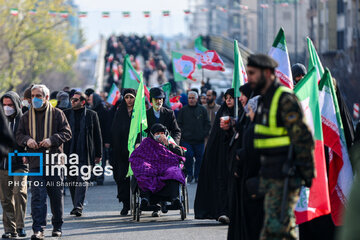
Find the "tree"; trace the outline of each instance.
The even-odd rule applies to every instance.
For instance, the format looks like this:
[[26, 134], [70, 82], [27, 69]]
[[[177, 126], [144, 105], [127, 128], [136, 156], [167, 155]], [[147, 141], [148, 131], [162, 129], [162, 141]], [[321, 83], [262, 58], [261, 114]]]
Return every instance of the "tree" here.
[[[65, 11], [71, 14], [71, 7], [66, 4], [66, 0], [0, 0], [1, 7], [0, 16], [0, 92], [26, 86], [33, 82], [39, 82], [42, 74], [55, 71], [66, 73], [72, 70], [72, 66], [76, 59], [75, 48], [69, 41], [67, 34], [71, 26], [67, 18], [58, 14], [54, 16], [48, 12], [60, 12]], [[18, 14], [14, 15], [10, 14], [10, 9], [18, 9]]]

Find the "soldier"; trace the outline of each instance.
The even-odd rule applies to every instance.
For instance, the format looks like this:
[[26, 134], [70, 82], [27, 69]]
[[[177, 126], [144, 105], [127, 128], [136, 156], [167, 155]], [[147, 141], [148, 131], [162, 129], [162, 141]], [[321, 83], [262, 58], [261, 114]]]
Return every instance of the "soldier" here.
[[315, 174], [313, 157], [314, 141], [311, 133], [308, 127], [305, 123], [304, 115], [300, 104], [297, 98], [291, 90], [281, 85], [275, 75], [275, 69], [278, 65], [277, 62], [267, 55], [259, 54], [249, 56], [247, 68], [248, 80], [252, 89], [261, 93], [255, 118], [254, 139], [254, 149], [260, 153], [261, 158], [260, 181], [260, 191], [265, 193], [264, 207], [265, 217], [263, 228], [261, 234], [261, 240], [282, 239], [296, 239], [294, 209], [297, 202], [301, 186], [305, 186], [310, 187]]

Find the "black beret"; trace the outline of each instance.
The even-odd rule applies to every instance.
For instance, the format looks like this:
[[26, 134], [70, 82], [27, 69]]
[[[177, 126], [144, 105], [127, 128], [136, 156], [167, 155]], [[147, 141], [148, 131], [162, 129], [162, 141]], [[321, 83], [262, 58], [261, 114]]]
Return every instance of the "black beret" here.
[[242, 94], [244, 94], [249, 100], [250, 96], [251, 98], [252, 90], [249, 83], [246, 83], [240, 87], [239, 90]]
[[150, 90], [150, 101], [152, 98], [159, 99], [164, 99], [166, 96], [164, 91], [163, 90], [163, 89], [156, 87], [152, 88]]
[[278, 68], [278, 63], [271, 57], [265, 54], [252, 54], [248, 57], [248, 61], [247, 66], [249, 66], [262, 69], [275, 69], [277, 66]]
[[228, 88], [224, 95], [225, 99], [226, 97], [226, 95], [230, 95], [233, 99], [234, 97], [234, 89], [232, 88], [229, 89]]
[[123, 94], [121, 95], [125, 96], [127, 94], [132, 94], [135, 98], [136, 94], [136, 90], [131, 88], [127, 88], [123, 90]]
[[295, 78], [301, 76], [305, 76], [307, 72], [306, 68], [303, 64], [299, 63], [297, 63], [293, 65], [291, 69], [293, 78]]

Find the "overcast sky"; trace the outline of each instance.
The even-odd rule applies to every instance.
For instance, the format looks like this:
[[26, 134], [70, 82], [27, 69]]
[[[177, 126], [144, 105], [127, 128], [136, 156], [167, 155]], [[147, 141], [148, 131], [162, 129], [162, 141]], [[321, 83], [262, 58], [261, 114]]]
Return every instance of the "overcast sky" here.
[[[75, 4], [79, 5], [80, 11], [87, 11], [89, 16], [80, 19], [81, 25], [85, 32], [88, 43], [95, 41], [99, 36], [99, 34], [104, 34], [106, 37], [112, 33], [123, 33], [127, 34], [131, 33], [146, 34], [152, 33], [153, 35], [162, 34], [169, 36], [175, 35], [181, 33], [187, 34], [188, 30], [185, 24], [185, 15], [183, 11], [185, 9], [189, 9], [188, 0], [75, 0]], [[131, 18], [123, 18], [122, 11], [131, 11]], [[101, 13], [103, 11], [110, 11], [110, 18], [102, 18]], [[170, 10], [170, 17], [162, 17], [162, 10]], [[151, 18], [144, 18], [143, 11], [151, 11]]]

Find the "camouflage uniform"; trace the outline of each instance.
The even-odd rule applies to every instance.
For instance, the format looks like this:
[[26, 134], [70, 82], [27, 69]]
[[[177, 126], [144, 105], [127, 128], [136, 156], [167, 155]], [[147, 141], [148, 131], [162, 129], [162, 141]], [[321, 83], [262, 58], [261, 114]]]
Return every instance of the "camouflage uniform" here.
[[[265, 218], [260, 240], [279, 239], [296, 239], [294, 209], [299, 197], [300, 188], [302, 185], [309, 186], [315, 174], [313, 157], [314, 141], [311, 133], [305, 122], [303, 112], [300, 104], [296, 96], [291, 92], [282, 88], [283, 90], [278, 96], [278, 102], [272, 101], [278, 89], [281, 85], [276, 80], [260, 99], [255, 120], [256, 125], [261, 125], [260, 127], [268, 128], [267, 133], [265, 130], [262, 132], [255, 130], [255, 136], [254, 143], [255, 149], [260, 151], [261, 156], [260, 185], [260, 191], [264, 191], [265, 195], [264, 206]], [[282, 199], [284, 189], [285, 175], [283, 169], [284, 165], [288, 158], [289, 145], [293, 146], [292, 164], [295, 168], [295, 173], [289, 180], [287, 192], [287, 201], [285, 205], [285, 216], [282, 223], [280, 219]], [[271, 117], [276, 116], [275, 127], [271, 127]], [[276, 145], [276, 138], [284, 139], [284, 143]], [[276, 110], [276, 115], [271, 115], [271, 112], [274, 111], [273, 106]], [[278, 136], [274, 131], [281, 129]]]

